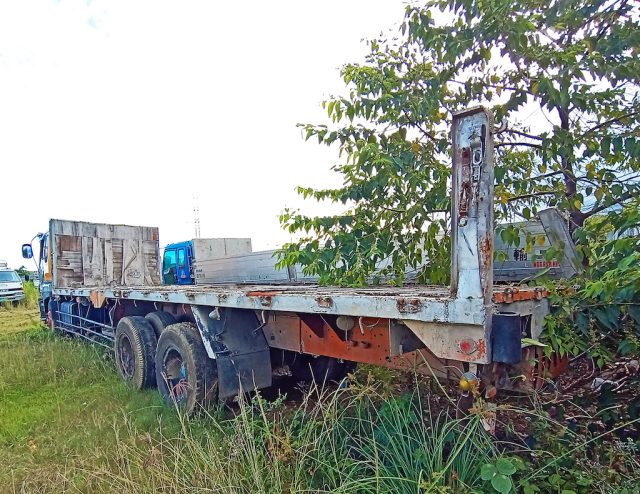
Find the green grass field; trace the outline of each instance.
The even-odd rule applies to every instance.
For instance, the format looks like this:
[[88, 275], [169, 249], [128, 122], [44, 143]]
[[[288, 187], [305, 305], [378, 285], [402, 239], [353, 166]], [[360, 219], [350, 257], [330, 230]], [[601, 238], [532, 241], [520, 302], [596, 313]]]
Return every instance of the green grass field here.
[[[440, 488], [478, 484], [480, 464], [491, 459], [496, 451], [478, 427], [459, 429], [454, 421], [441, 428], [434, 427], [435, 416], [425, 420], [424, 409], [405, 398], [387, 401], [372, 384], [374, 377], [348, 390], [325, 390], [319, 399], [313, 392], [293, 402], [267, 401], [258, 396], [226, 408], [216, 408], [191, 421], [181, 419], [174, 410], [163, 405], [156, 391], [136, 392], [128, 388], [117, 375], [109, 354], [80, 340], [61, 337], [39, 324], [36, 310], [23, 308], [0, 308], [0, 466], [0, 492], [64, 492], [173, 493], [215, 492], [246, 493], [313, 492], [415, 492]], [[453, 448], [454, 457], [443, 457], [443, 451]]]
[[[481, 426], [482, 412], [477, 412], [460, 422], [447, 415], [446, 398], [441, 394], [427, 395], [428, 382], [419, 376], [403, 376], [408, 382], [399, 387], [400, 377], [380, 369], [364, 368], [356, 373], [348, 388], [314, 389], [293, 399], [276, 395], [267, 400], [257, 393], [225, 407], [217, 407], [187, 421], [162, 403], [156, 391], [134, 392], [116, 374], [110, 353], [81, 340], [58, 336], [40, 324], [37, 312], [30, 303], [16, 308], [0, 308], [0, 493], [116, 493], [121, 494], [266, 493], [454, 493], [499, 492], [486, 473], [500, 469], [507, 478], [495, 484], [505, 492], [603, 493], [640, 494], [638, 447], [629, 436], [637, 419], [615, 429], [619, 432], [630, 431], [624, 438], [589, 432], [598, 417], [586, 420], [583, 426], [551, 418], [546, 408], [539, 405], [518, 410], [506, 401], [498, 407], [498, 417], [509, 436], [501, 441], [489, 436]], [[534, 451], [522, 441], [527, 433], [540, 444]]]
[[153, 432], [161, 421], [166, 432], [179, 429], [179, 423], [174, 413], [164, 407], [154, 391], [140, 393], [129, 389], [118, 377], [106, 353], [83, 342], [57, 337], [41, 325], [36, 310], [20, 307], [12, 309], [0, 308], [0, 451], [0, 492], [56, 492], [86, 490], [92, 482], [94, 466], [108, 465], [113, 457], [118, 437], [132, 428]]

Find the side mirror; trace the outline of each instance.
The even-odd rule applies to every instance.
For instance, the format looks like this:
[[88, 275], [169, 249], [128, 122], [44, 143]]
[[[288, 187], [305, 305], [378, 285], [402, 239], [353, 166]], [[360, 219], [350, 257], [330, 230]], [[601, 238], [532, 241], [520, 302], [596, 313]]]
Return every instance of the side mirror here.
[[31, 259], [33, 256], [33, 250], [31, 245], [29, 244], [23, 244], [22, 247], [22, 257], [26, 259]]

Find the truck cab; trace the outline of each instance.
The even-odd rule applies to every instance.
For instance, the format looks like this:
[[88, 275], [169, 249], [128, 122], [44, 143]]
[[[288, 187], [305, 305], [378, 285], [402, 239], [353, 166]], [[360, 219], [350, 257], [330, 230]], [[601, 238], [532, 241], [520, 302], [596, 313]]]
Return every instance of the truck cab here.
[[162, 267], [162, 281], [163, 285], [190, 285], [194, 284], [192, 264], [193, 262], [193, 241], [190, 240], [181, 242], [169, 244], [165, 247], [164, 251]]
[[9, 269], [6, 261], [0, 261], [0, 303], [5, 302], [9, 302], [16, 303], [24, 299], [24, 293], [22, 280], [15, 270]]
[[162, 268], [162, 285], [192, 285], [202, 283], [204, 276], [209, 272], [208, 267], [210, 263], [214, 263], [221, 259], [225, 259], [231, 256], [239, 256], [252, 253], [251, 238], [195, 238], [189, 240], [168, 244], [164, 249]]

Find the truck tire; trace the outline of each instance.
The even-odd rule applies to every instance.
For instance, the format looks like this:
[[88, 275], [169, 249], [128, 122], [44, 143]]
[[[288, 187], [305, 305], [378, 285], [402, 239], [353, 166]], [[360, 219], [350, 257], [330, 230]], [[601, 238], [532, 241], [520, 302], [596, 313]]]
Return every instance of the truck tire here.
[[153, 326], [143, 316], [127, 316], [120, 320], [116, 328], [114, 344], [115, 352], [116, 366], [122, 378], [137, 390], [152, 387], [156, 384], [155, 361], [155, 354], [157, 342]]
[[159, 391], [165, 402], [178, 408], [180, 412], [189, 415], [201, 409], [207, 407], [216, 401], [218, 389], [218, 380], [216, 363], [209, 358], [197, 328], [191, 323], [184, 322], [171, 325], [165, 328], [160, 337], [156, 353], [156, 379]]
[[175, 318], [172, 314], [164, 311], [155, 311], [146, 315], [145, 318], [150, 322], [154, 329], [156, 337], [159, 339], [162, 332], [167, 326], [178, 323]]

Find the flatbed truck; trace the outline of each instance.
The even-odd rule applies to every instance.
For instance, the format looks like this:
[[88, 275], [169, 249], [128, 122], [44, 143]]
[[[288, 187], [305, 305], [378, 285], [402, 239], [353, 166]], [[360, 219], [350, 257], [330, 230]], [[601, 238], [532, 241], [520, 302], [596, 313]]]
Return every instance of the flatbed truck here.
[[[397, 368], [409, 368], [447, 378], [479, 382], [488, 394], [500, 388], [529, 389], [536, 386], [541, 358], [537, 346], [523, 346], [522, 341], [539, 338], [549, 306], [544, 289], [494, 284], [493, 279], [493, 121], [491, 113], [480, 106], [454, 115], [452, 123], [452, 247], [451, 286], [408, 285], [403, 287], [378, 286], [345, 288], [300, 283], [175, 285], [162, 286], [157, 228], [51, 220], [48, 233], [39, 235], [39, 256], [42, 267], [41, 310], [51, 328], [92, 340], [115, 350], [115, 362], [121, 377], [137, 388], [156, 386], [167, 402], [180, 404], [187, 411], [245, 392], [271, 386], [274, 375], [290, 374], [297, 379], [339, 380], [358, 362]], [[32, 244], [24, 244], [23, 257], [33, 257]]]

